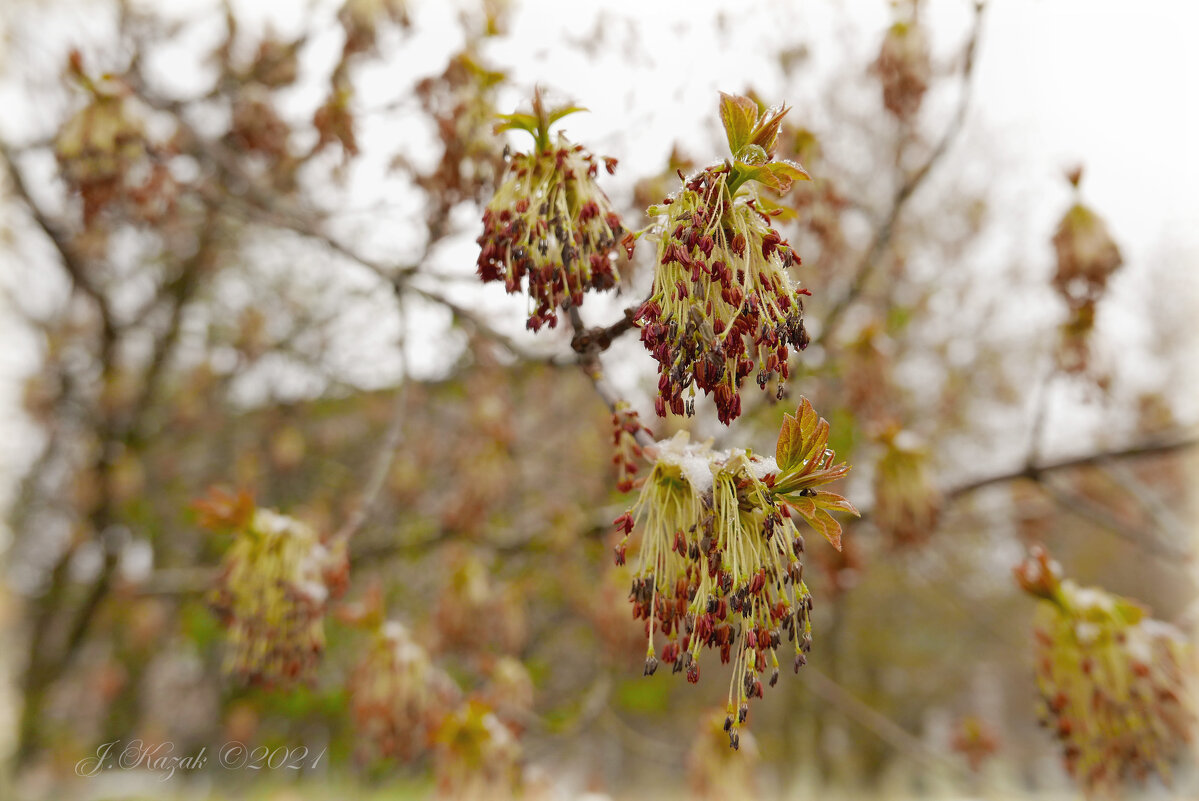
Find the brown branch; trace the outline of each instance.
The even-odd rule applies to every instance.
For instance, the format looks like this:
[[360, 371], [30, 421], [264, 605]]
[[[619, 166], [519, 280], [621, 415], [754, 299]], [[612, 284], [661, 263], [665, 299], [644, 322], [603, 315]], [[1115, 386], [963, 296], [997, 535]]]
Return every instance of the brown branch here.
[[963, 772], [962, 766], [933, 750], [889, 718], [859, 699], [840, 685], [809, 664], [802, 671], [806, 686], [826, 702], [838, 709], [899, 752], [929, 766], [943, 766], [957, 773]]
[[945, 491], [946, 498], [952, 500], [992, 485], [1004, 483], [1021, 478], [1035, 480], [1043, 475], [1082, 466], [1101, 464], [1108, 461], [1129, 459], [1166, 454], [1199, 446], [1199, 437], [1190, 436], [1181, 438], [1142, 443], [1120, 449], [1096, 452], [1081, 456], [1041, 465], [1032, 465], [970, 481]]
[[641, 304], [624, 309], [622, 318], [614, 323], [604, 327], [585, 328], [581, 331], [576, 327], [576, 332], [571, 342], [572, 349], [579, 354], [583, 354], [593, 349], [598, 352], [603, 352], [610, 348], [614, 341], [628, 331], [638, 328], [635, 320]]
[[[57, 652], [50, 646], [53, 627], [48, 624], [61, 611], [65, 600], [66, 564], [71, 555], [70, 548], [61, 553], [51, 575], [51, 587], [41, 602], [36, 618], [46, 624], [34, 626], [30, 633], [29, 658], [22, 681], [22, 690], [26, 700], [19, 723], [18, 750], [20, 755], [27, 756], [37, 744], [39, 719], [46, 691], [69, 667], [82, 642], [83, 636], [108, 589], [117, 563], [117, 555], [107, 539], [113, 516], [111, 478], [118, 432], [114, 419], [101, 415], [93, 421], [100, 452], [91, 466], [101, 493], [96, 505], [88, 515], [88, 523], [104, 548], [104, 560], [99, 577], [76, 612], [63, 645]], [[91, 280], [85, 259], [75, 249], [68, 235], [55, 224], [33, 198], [7, 146], [0, 141], [0, 156], [4, 159], [14, 192], [27, 208], [38, 226], [58, 252], [62, 266], [71, 281], [73, 289], [88, 297], [96, 308], [101, 328], [98, 358], [101, 369], [101, 391], [113, 380], [119, 332], [107, 297]]]
[[[601, 347], [601, 338], [594, 335], [594, 331], [603, 329], [587, 329], [577, 308], [572, 304], [567, 311], [575, 334], [572, 344], [578, 355], [578, 364], [585, 374], [590, 378], [597, 393], [611, 411], [615, 414], [622, 399], [606, 378], [603, 372], [600, 354], [606, 346]], [[647, 451], [651, 451], [657, 446], [648, 432], [642, 428], [638, 428], [634, 436], [638, 444]], [[611, 327], [622, 326], [620, 332], [628, 330], [633, 326], [631, 317], [626, 309], [625, 323], [618, 323]], [[581, 348], [577, 343], [586, 342]]]
[[405, 329], [407, 321], [403, 306], [403, 297], [397, 288], [396, 302], [400, 317], [400, 332], [397, 343], [400, 360], [400, 385], [396, 393], [390, 421], [384, 434], [381, 446], [367, 479], [363, 493], [353, 511], [331, 538], [333, 543], [346, 543], [363, 527], [376, 504], [403, 437], [404, 424], [408, 413], [407, 405], [409, 393], [410, 380], [406, 351], [407, 341]]
[[826, 312], [819, 335], [814, 339], [818, 345], [831, 341], [832, 335], [847, 309], [862, 293], [877, 267], [879, 258], [892, 239], [900, 216], [908, 202], [949, 149], [963, 128], [972, 93], [972, 81], [977, 45], [980, 38], [985, 2], [976, 2], [973, 26], [965, 48], [961, 79], [962, 87], [957, 108], [942, 136], [926, 159], [903, 183], [895, 193], [888, 213], [876, 230], [869, 247], [854, 269], [854, 276], [849, 288]]
[[201, 280], [213, 260], [212, 250], [216, 237], [219, 220], [217, 209], [210, 205], [203, 222], [198, 246], [194, 254], [184, 264], [178, 276], [164, 287], [159, 297], [169, 299], [171, 306], [170, 317], [164, 334], [156, 341], [150, 362], [143, 376], [141, 390], [133, 404], [125, 428], [127, 441], [131, 444], [143, 442], [147, 434], [142, 428], [145, 414], [157, 397], [167, 367], [179, 338], [184, 310], [200, 286]]
[[75, 249], [68, 236], [53, 223], [42, 209], [34, 200], [16, 164], [9, 147], [0, 141], [0, 156], [4, 159], [14, 192], [27, 208], [36, 223], [58, 252], [62, 266], [68, 275], [74, 287], [89, 298], [97, 308], [103, 330], [102, 344], [115, 342], [117, 334], [110, 305], [106, 296], [92, 283], [82, 257]]
[[1143, 530], [1124, 524], [1100, 505], [1081, 495], [1062, 488], [1047, 480], [1040, 480], [1037, 485], [1057, 504], [1064, 509], [1116, 535], [1152, 556], [1177, 564], [1189, 563], [1194, 556], [1185, 548], [1167, 543]]

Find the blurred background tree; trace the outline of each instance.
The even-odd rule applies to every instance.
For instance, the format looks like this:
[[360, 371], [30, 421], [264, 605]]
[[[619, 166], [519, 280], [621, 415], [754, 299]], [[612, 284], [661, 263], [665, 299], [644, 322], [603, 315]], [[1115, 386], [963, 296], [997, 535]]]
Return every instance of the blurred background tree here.
[[[23, 410], [12, 426], [5, 651], [17, 696], [10, 778], [30, 798], [90, 793], [73, 766], [108, 740], [172, 742], [179, 754], [231, 740], [328, 752], [318, 767], [295, 776], [207, 773], [223, 788], [358, 781], [449, 796], [598, 791], [635, 798], [651, 790], [723, 798], [794, 790], [926, 796], [963, 788], [1001, 798], [1061, 790], [1067, 781], [1054, 735], [1037, 727], [1032, 603], [1010, 577], [1028, 544], [1045, 544], [1075, 579], [1143, 602], [1157, 618], [1189, 629], [1193, 617], [1188, 458], [1194, 464], [1194, 285], [1185, 256], [1132, 263], [1076, 170], [1064, 179], [1051, 235], [1018, 250], [1010, 242], [1028, 229], [1010, 210], [1008, 153], [969, 126], [988, 15], [981, 6], [898, 2], [864, 27], [834, 11], [831, 41], [811, 42], [787, 10], [768, 5], [748, 15], [711, 7], [662, 30], [639, 29], [627, 8], [590, 15], [595, 27], [535, 28], [540, 9], [497, 0], [451, 3], [351, 0], [267, 10], [251, 2], [164, 9], [141, 3], [14, 5], [6, 13], [3, 265], [4, 335]], [[534, 85], [595, 110], [562, 122], [574, 139], [622, 163], [600, 179], [631, 230], [648, 224], [644, 209], [678, 189], [677, 175], [720, 160], [716, 89], [789, 104], [778, 155], [801, 162], [814, 179], [765, 197], [799, 256], [811, 345], [792, 359], [787, 401], [747, 390], [741, 418], [726, 429], [704, 399], [691, 419], [653, 415], [653, 365], [625, 316], [649, 294], [652, 245], [623, 265], [619, 294], [590, 298], [577, 322], [535, 335], [525, 330], [526, 304], [475, 278], [480, 219], [517, 137], [492, 131], [497, 115], [525, 105]], [[752, 740], [728, 752], [713, 687], [642, 675], [644, 628], [630, 617], [628, 569], [611, 566], [612, 520], [626, 507], [613, 466], [611, 403], [624, 397], [659, 438], [684, 428], [723, 447], [769, 448], [802, 393], [832, 424], [832, 448], [855, 469], [841, 491], [863, 510], [838, 552], [814, 540], [808, 550], [816, 647], [800, 676], [783, 675], [773, 703], [753, 707]], [[653, 39], [670, 33], [692, 60], [713, 40], [749, 65], [701, 74]], [[274, 564], [292, 583], [279, 596], [239, 578], [238, 564]], [[597, 98], [544, 65], [551, 50], [593, 82]], [[265, 626], [274, 638], [266, 655], [242, 645]], [[1185, 756], [1174, 779], [1181, 792], [1196, 780]]]

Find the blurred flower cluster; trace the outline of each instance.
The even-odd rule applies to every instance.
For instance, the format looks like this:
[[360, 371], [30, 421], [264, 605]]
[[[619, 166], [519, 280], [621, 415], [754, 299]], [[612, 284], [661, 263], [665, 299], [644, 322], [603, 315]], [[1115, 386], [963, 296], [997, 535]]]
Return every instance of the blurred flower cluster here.
[[[1096, 305], [1103, 296], [1110, 276], [1123, 264], [1122, 256], [1103, 219], [1077, 200], [1060, 220], [1052, 241], [1056, 256], [1056, 270], [1051, 283], [1069, 309], [1069, 315], [1061, 330], [1061, 340], [1058, 362], [1068, 372], [1085, 371], [1089, 360], [1088, 337], [1095, 324]], [[1067, 177], [1076, 190], [1081, 177], [1081, 169], [1074, 169]]]
[[633, 487], [634, 478], [639, 470], [638, 462], [644, 458], [643, 450], [636, 438], [638, 433], [650, 434], [650, 430], [641, 424], [638, 413], [630, 408], [626, 401], [618, 401], [612, 416], [614, 453], [612, 462], [616, 465], [618, 474], [617, 487], [622, 492], [629, 492]]
[[[631, 256], [632, 234], [626, 234], [618, 215], [595, 180], [600, 166], [595, 157], [580, 145], [572, 145], [560, 134], [551, 142], [549, 128], [554, 122], [579, 109], [572, 107], [545, 109], [539, 93], [534, 96], [533, 113], [505, 115], [498, 130], [519, 129], [530, 133], [536, 141], [533, 152], [512, 154], [504, 180], [485, 209], [483, 218], [484, 232], [479, 238], [478, 276], [485, 282], [502, 280], [508, 293], [519, 293], [526, 278], [530, 305], [527, 327], [535, 331], [545, 325], [552, 328], [558, 324], [557, 309], [582, 306], [585, 291], [611, 289], [619, 280], [616, 262], [622, 240]], [[616, 159], [604, 158], [604, 167], [610, 174], [615, 171]]]
[[1040, 599], [1035, 622], [1037, 684], [1042, 700], [1041, 721], [1062, 743], [1066, 770], [1090, 792], [1111, 791], [1130, 778], [1143, 779], [1152, 771], [1168, 778], [1170, 762], [1191, 737], [1195, 709], [1186, 684], [1194, 669], [1191, 646], [1178, 629], [1148, 617], [1142, 607], [1131, 601], [1096, 588], [1084, 588], [1061, 578], [1061, 567], [1038, 545], [1014, 571], [1023, 590]]
[[[739, 747], [739, 729], [747, 719], [749, 698], [763, 696], [763, 677], [773, 686], [780, 676], [777, 652], [786, 639], [797, 672], [810, 648], [812, 598], [803, 579], [804, 540], [795, 523], [799, 518], [840, 548], [841, 528], [829, 511], [857, 512], [843, 497], [815, 488], [844, 476], [849, 467], [834, 463], [835, 454], [826, 448], [830, 428], [805, 399], [795, 417], [786, 416], [774, 458], [763, 458], [742, 450], [716, 452], [707, 444], [690, 443], [685, 432], [657, 445], [654, 464], [633, 507], [614, 522], [625, 535], [616, 548], [616, 562], [623, 565], [631, 548], [637, 559], [630, 595], [635, 619], [644, 620], [648, 642], [644, 674], [651, 675], [663, 661], [694, 683], [700, 678], [698, 658], [703, 647], [719, 650], [722, 662], [734, 664], [724, 727], [733, 748]], [[659, 632], [666, 640], [660, 651], [654, 643]]]
[[914, 433], [892, 426], [885, 431], [881, 438], [884, 449], [877, 463], [874, 478], [875, 507], [874, 520], [880, 531], [884, 533], [893, 547], [917, 545], [926, 541], [937, 525], [943, 500], [933, 481], [928, 468], [928, 454]]
[[361, 743], [371, 747], [363, 753], [375, 753], [384, 758], [407, 760], [428, 749], [441, 722], [447, 713], [455, 707], [461, 694], [459, 688], [445, 672], [433, 664], [426, 649], [412, 639], [406, 627], [396, 620], [375, 625], [370, 645], [350, 678], [350, 708]]
[[68, 64], [68, 73], [89, 95], [88, 103], [66, 122], [56, 136], [54, 151], [62, 176], [71, 190], [79, 194], [83, 203], [82, 217], [85, 227], [90, 226], [102, 210], [120, 202], [120, 211], [138, 222], [153, 223], [160, 220], [173, 209], [178, 190], [164, 159], [171, 146], [152, 142], [145, 127], [144, 113], [125, 84], [116, 78], [103, 77], [94, 79], [86, 74], [80, 53], [72, 50]]
[[475, 550], [452, 549], [448, 556], [449, 579], [439, 593], [434, 615], [437, 628], [437, 639], [439, 648], [460, 648], [472, 651], [490, 649], [505, 653], [517, 652], [526, 641], [528, 632], [527, 611], [516, 586], [498, 581]]
[[488, 704], [478, 699], [471, 699], [444, 719], [435, 737], [438, 787], [440, 798], [488, 800], [514, 798], [520, 777], [521, 746], [512, 731]]
[[762, 209], [751, 181], [782, 191], [808, 174], [794, 161], [772, 161], [785, 106], [762, 111], [750, 98], [722, 95], [721, 114], [733, 160], [703, 169], [687, 180], [679, 191], [646, 211], [654, 219], [659, 250], [651, 297], [638, 310], [642, 342], [659, 364], [657, 414], [693, 414], [695, 386], [714, 396], [719, 419], [726, 424], [741, 415], [740, 382], [757, 368], [757, 385], [764, 390], [773, 380], [780, 399], [788, 370], [789, 348], [803, 349], [809, 340], [803, 323], [802, 291], [787, 274], [800, 258], [771, 224], [771, 214]]
[[886, 32], [878, 56], [871, 66], [871, 72], [878, 77], [882, 85], [883, 104], [889, 112], [901, 121], [910, 121], [918, 112], [931, 77], [931, 66], [928, 42], [922, 29], [914, 19], [910, 21], [897, 21]]
[[330, 599], [343, 593], [348, 577], [348, 564], [344, 546], [325, 546], [316, 531], [302, 522], [268, 509], [255, 508], [247, 493], [230, 494], [215, 490], [196, 505], [205, 526], [231, 533], [234, 541], [225, 554], [216, 588], [209, 602], [228, 630], [227, 670], [249, 681], [268, 685], [283, 684], [309, 677], [325, 646], [323, 619]]
[[726, 713], [719, 709], [710, 709], [703, 714], [698, 730], [691, 743], [687, 758], [687, 771], [692, 797], [717, 800], [748, 798], [754, 797], [761, 790], [757, 776], [761, 761], [758, 747], [752, 732], [742, 732], [739, 753], [734, 755], [728, 748], [725, 727]]
[[482, 202], [504, 172], [505, 167], [502, 148], [492, 130], [496, 112], [494, 104], [496, 92], [505, 78], [505, 73], [487, 69], [479, 62], [474, 48], [469, 47], [450, 60], [442, 74], [424, 79], [417, 84], [416, 93], [421, 105], [435, 122], [443, 153], [434, 170], [417, 176], [417, 182], [434, 204], [430, 214], [444, 216], [457, 204], [464, 201]]

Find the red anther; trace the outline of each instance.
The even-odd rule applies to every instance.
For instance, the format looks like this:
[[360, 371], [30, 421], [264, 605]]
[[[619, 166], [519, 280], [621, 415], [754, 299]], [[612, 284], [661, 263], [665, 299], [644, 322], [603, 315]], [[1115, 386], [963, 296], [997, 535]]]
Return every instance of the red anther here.
[[629, 512], [626, 512], [613, 521], [613, 525], [620, 529], [623, 529], [626, 535], [632, 532], [634, 524], [634, 520], [632, 516]]
[[[635, 236], [630, 232], [628, 232], [622, 237], [621, 242], [625, 249], [628, 258], [631, 259], [633, 255], [635, 244]], [[618, 230], [618, 227], [610, 226], [614, 230]]]

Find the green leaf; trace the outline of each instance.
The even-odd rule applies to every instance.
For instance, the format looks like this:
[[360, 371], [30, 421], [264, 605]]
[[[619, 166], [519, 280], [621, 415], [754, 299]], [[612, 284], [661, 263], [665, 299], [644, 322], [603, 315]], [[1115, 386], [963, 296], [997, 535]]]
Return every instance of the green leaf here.
[[799, 422], [796, 417], [786, 413], [783, 422], [776, 445], [776, 459], [781, 472], [788, 472], [799, 464], [802, 453], [803, 442]]
[[755, 166], [738, 161], [734, 164], [740, 180], [735, 182], [738, 186], [746, 180], [754, 180], [780, 192], [790, 185], [790, 181], [786, 180], [786, 186], [770, 168], [769, 164]]
[[763, 165], [769, 160], [769, 156], [761, 146], [750, 143], [742, 147], [735, 156], [736, 160], [747, 165], [754, 166]]
[[824, 491], [817, 491], [816, 494], [812, 499], [815, 505], [820, 509], [846, 512], [860, 518], [860, 512], [852, 503], [842, 496], [835, 493]]
[[775, 219], [779, 221], [789, 221], [795, 219], [798, 215], [795, 209], [789, 206], [774, 202], [768, 196], [762, 195], [757, 200], [757, 208], [764, 213], [770, 214]]
[[568, 106], [552, 110], [548, 116], [548, 124], [552, 124], [557, 121], [573, 113], [589, 111], [586, 107]]
[[[810, 473], [818, 469], [826, 448], [830, 430], [828, 422], [822, 418], [818, 418], [813, 429], [805, 438], [805, 448], [802, 458], [804, 464], [803, 473]], [[813, 410], [812, 417], [816, 416]]]
[[746, 144], [750, 143], [758, 113], [757, 105], [748, 97], [731, 95], [721, 92], [720, 114], [731, 153], [736, 155]]
[[810, 527], [822, 535], [839, 552], [842, 548], [841, 540], [843, 529], [839, 522], [826, 511], [818, 508], [814, 498], [801, 496], [791, 501], [793, 507]]
[[811, 176], [799, 163], [787, 160], [779, 160], [768, 164], [769, 169], [780, 179], [786, 179], [786, 184], [783, 191], [787, 190], [793, 182], [798, 180], [811, 181]]
[[500, 133], [509, 130], [523, 130], [535, 136], [537, 131], [538, 122], [536, 117], [532, 115], [520, 113], [508, 114], [498, 115], [501, 122], [495, 126], [495, 133]]
[[772, 156], [776, 147], [783, 117], [789, 109], [784, 104], [770, 108], [757, 120], [749, 138], [750, 143], [761, 146], [768, 154]]

